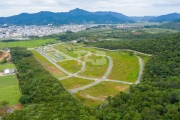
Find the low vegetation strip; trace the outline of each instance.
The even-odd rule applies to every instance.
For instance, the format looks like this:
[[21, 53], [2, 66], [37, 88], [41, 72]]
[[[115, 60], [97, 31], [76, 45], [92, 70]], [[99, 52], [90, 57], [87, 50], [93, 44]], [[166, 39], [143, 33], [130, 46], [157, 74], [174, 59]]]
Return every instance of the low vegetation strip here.
[[45, 44], [49, 43], [53, 43], [56, 41], [53, 39], [36, 39], [38, 40], [33, 40], [19, 41], [5, 42], [0, 42], [0, 48], [9, 47], [14, 47], [18, 46], [21, 47], [25, 47], [30, 48], [39, 47]]
[[61, 81], [60, 81], [63, 86], [68, 90], [78, 88], [84, 86], [93, 82], [95, 81], [91, 80], [87, 80], [79, 78], [72, 77], [70, 78], [65, 79]]

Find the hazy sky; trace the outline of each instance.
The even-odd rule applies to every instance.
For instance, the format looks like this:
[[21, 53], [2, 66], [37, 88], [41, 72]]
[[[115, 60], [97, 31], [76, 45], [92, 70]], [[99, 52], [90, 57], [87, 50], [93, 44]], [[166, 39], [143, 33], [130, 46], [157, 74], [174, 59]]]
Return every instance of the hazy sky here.
[[180, 13], [180, 0], [0, 0], [0, 17], [15, 15], [16, 15], [23, 12], [32, 13], [38, 12], [41, 11], [64, 12], [77, 8], [79, 8], [94, 12], [95, 11], [112, 11], [122, 13], [129, 16], [142, 16], [149, 15], [147, 16], [156, 15], [161, 15], [169, 13], [174, 13], [172, 12]]

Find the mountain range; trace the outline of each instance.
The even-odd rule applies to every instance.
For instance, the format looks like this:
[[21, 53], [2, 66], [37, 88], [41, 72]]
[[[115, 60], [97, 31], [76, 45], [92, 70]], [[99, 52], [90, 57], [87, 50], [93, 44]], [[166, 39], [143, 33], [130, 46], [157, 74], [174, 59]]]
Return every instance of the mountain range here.
[[122, 23], [133, 22], [138, 21], [142, 21], [159, 22], [172, 21], [178, 19], [180, 19], [180, 14], [176, 13], [169, 14], [160, 16], [153, 16], [135, 17], [131, 17], [121, 14], [122, 13], [101, 11], [95, 12], [91, 12], [77, 8], [68, 12], [61, 12], [57, 13], [46, 11], [44, 11], [32, 14], [26, 13], [21, 13], [21, 14], [8, 17], [0, 17], [0, 25], [4, 24], [23, 25], [44, 25], [51, 24], [55, 25], [66, 24], [79, 24], [88, 23], [103, 24]]

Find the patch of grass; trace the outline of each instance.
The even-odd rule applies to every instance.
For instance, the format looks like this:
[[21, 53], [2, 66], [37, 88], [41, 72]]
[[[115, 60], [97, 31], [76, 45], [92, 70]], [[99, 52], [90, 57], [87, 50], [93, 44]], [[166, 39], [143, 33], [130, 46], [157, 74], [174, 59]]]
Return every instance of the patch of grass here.
[[120, 92], [126, 91], [129, 87], [129, 85], [121, 84], [122, 83], [108, 82], [102, 82], [97, 85], [84, 90], [74, 94], [82, 103], [88, 106], [94, 106], [99, 104], [105, 101], [108, 96], [112, 96], [112, 97], [119, 93]]
[[83, 56], [85, 56], [87, 53], [83, 51], [82, 50], [80, 47], [69, 45], [57, 45], [59, 46], [55, 46], [54, 48], [72, 57], [77, 58]]
[[67, 60], [69, 61], [57, 62], [57, 64], [62, 67], [63, 67], [63, 68], [71, 73], [75, 73], [79, 71], [79, 69], [80, 71], [82, 67], [82, 63], [75, 60]]
[[121, 80], [129, 82], [135, 82], [137, 79], [139, 72], [139, 64], [138, 59], [135, 55], [131, 55], [127, 52], [122, 52], [118, 51], [120, 52], [107, 52], [107, 53], [113, 60], [113, 67], [111, 73], [109, 74], [108, 79]]
[[39, 39], [35, 40], [31, 40], [21, 41], [5, 42], [0, 42], [0, 48], [9, 47], [17, 47], [17, 46], [21, 47], [25, 47], [29, 48], [38, 47], [43, 45], [49, 42], [55, 42], [55, 40], [53, 39]]
[[35, 50], [32, 51], [32, 52], [37, 61], [41, 63], [41, 65], [55, 77], [57, 78], [66, 76], [66, 74], [61, 71], [50, 62]]
[[103, 76], [106, 72], [108, 68], [109, 64], [109, 62], [107, 58], [105, 57], [93, 55], [91, 56], [90, 56], [84, 59], [85, 63], [86, 61], [86, 66], [85, 70], [80, 73], [79, 75], [90, 77], [96, 78], [100, 78], [103, 77]]
[[14, 76], [16, 75], [11, 75], [7, 76], [1, 76], [0, 79], [0, 101], [7, 101], [10, 103], [7, 105], [12, 105], [19, 104], [19, 100], [21, 95], [19, 88], [18, 81], [16, 77]]
[[10, 63], [5, 63], [7, 64], [0, 64], [0, 71], [4, 69], [8, 68], [12, 69], [10, 68], [16, 68], [14, 64]]
[[95, 82], [91, 80], [87, 80], [79, 78], [71, 77], [72, 78], [68, 78], [64, 80], [60, 81], [63, 86], [68, 90], [78, 88], [84, 86], [93, 82]]

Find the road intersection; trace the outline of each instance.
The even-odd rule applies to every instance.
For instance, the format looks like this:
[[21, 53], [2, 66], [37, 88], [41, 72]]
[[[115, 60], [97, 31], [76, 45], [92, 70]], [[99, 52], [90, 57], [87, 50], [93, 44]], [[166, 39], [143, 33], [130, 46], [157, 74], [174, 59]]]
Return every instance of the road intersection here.
[[[84, 51], [88, 53], [83, 57], [87, 57], [92, 55], [108, 57], [107, 58], [109, 62], [109, 65], [107, 70], [105, 74], [100, 78], [99, 79], [95, 78], [86, 77], [78, 75], [80, 73], [86, 68], [86, 62], [79, 59], [82, 57], [76, 58], [74, 58], [66, 54], [61, 51], [56, 50], [56, 49], [52, 47], [56, 45], [49, 45], [50, 48], [57, 53], [59, 53], [69, 59], [64, 60], [62, 61], [71, 60], [75, 60], [81, 63], [82, 63], [82, 69], [75, 73], [74, 74], [69, 72], [57, 64], [57, 61], [50, 57], [43, 49], [44, 48], [36, 48], [36, 51], [40, 53], [43, 56], [55, 66], [60, 70], [66, 74], [68, 75], [66, 77], [58, 78], [58, 80], [63, 80], [68, 78], [73, 77], [79, 78], [87, 80], [93, 80], [94, 82], [90, 84], [86, 85], [85, 86], [74, 89], [69, 90], [70, 93], [72, 94], [85, 89], [89, 88], [98, 84], [101, 82], [105, 81], [108, 82], [115, 82], [125, 84], [131, 85], [134, 84], [139, 84], [143, 73], [143, 59], [138, 56], [137, 55], [139, 62], [140, 68], [138, 77], [136, 83], [126, 82], [122, 80], [113, 80], [107, 79], [108, 76], [112, 70], [113, 66], [113, 61], [111, 57], [109, 56], [97, 54], [92, 53], [89, 51]], [[137, 53], [146, 55], [146, 54], [135, 51]], [[97, 48], [96, 49], [106, 50], [108, 49]], [[114, 50], [107, 50], [110, 51], [114, 51]], [[150, 56], [149, 54], [148, 56]]]

